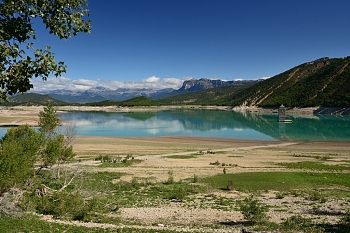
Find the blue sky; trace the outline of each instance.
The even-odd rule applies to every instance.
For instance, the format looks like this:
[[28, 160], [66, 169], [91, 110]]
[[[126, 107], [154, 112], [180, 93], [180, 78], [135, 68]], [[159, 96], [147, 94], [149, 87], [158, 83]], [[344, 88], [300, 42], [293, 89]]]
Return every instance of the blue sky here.
[[224, 80], [245, 79], [256, 79], [276, 75], [302, 63], [325, 57], [345, 57], [350, 55], [350, 1], [346, 0], [224, 0], [89, 0], [89, 7], [92, 24], [92, 34], [81, 34], [66, 41], [57, 39], [38, 25], [36, 46], [51, 45], [57, 60], [65, 62], [68, 67], [68, 72], [58, 79], [50, 79], [44, 85], [39, 79], [33, 82], [37, 91], [46, 88], [86, 89], [98, 85], [103, 85], [115, 89], [119, 87], [150, 87], [154, 86], [179, 88], [185, 79], [216, 78]]

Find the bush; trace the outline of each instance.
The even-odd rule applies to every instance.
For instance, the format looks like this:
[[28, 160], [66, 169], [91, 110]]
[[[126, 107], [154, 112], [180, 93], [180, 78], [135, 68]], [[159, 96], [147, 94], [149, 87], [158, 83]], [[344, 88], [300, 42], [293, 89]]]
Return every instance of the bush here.
[[313, 225], [310, 219], [304, 218], [302, 216], [298, 215], [296, 216], [291, 216], [281, 223], [281, 227], [284, 233], [285, 232], [299, 232], [316, 233], [320, 233], [324, 232], [324, 229]]
[[266, 214], [267, 210], [267, 207], [265, 206], [260, 202], [252, 196], [250, 196], [239, 203], [239, 207], [241, 212], [246, 220], [252, 223], [261, 223], [267, 220], [269, 218]]
[[229, 182], [228, 180], [227, 189], [227, 190], [232, 191], [234, 189], [234, 185], [232, 180], [230, 180]]
[[23, 200], [21, 207], [27, 209], [34, 208], [32, 209], [41, 214], [47, 215], [51, 215], [56, 218], [74, 220], [88, 221], [90, 213], [94, 210], [98, 210], [100, 204], [98, 199], [94, 198], [87, 200], [84, 199], [80, 192], [76, 192], [70, 193], [66, 191], [59, 192], [48, 193], [42, 196], [39, 196], [35, 193], [28, 193]]
[[350, 208], [345, 214], [342, 219], [342, 224], [350, 227]]
[[197, 183], [199, 179], [198, 176], [199, 175], [194, 174], [193, 181], [193, 183]]
[[40, 134], [33, 129], [26, 125], [22, 125], [17, 128], [13, 128], [9, 129], [5, 135], [0, 141], [0, 187], [0, 194], [4, 193], [9, 189], [15, 186], [21, 187], [26, 181], [34, 175], [34, 165], [37, 160], [39, 149], [41, 145], [41, 138]]

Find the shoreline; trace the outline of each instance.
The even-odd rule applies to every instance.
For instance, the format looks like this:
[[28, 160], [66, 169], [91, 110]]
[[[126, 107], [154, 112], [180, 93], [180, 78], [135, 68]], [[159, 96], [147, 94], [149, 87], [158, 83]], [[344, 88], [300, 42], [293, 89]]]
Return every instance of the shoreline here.
[[[106, 106], [57, 106], [57, 113], [74, 112], [76, 111], [81, 112], [126, 112], [124, 113], [133, 112], [157, 112], [169, 110], [196, 110], [194, 109], [203, 110], [232, 111], [239, 112], [247, 112], [259, 114], [278, 114], [278, 108], [265, 108], [253, 106], [252, 107], [242, 106], [238, 107], [220, 106], [209, 106], [187, 105], [182, 105], [178, 106], [158, 106], [136, 107]], [[39, 112], [42, 111], [44, 106], [0, 106], [0, 127], [14, 127], [26, 124], [33, 126], [38, 126], [39, 117], [38, 116]], [[328, 107], [290, 108], [286, 107], [286, 115], [303, 115], [308, 116], [316, 114], [335, 115], [350, 115], [350, 107]]]

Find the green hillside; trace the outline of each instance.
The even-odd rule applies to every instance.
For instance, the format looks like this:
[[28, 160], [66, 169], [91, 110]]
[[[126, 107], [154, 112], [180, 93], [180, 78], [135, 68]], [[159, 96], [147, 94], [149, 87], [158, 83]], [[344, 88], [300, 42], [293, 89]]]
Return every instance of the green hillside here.
[[282, 104], [286, 106], [293, 107], [324, 106], [341, 106], [343, 107], [350, 106], [350, 56], [344, 59], [340, 58], [334, 59], [324, 58], [311, 62], [305, 63], [257, 84], [234, 94], [229, 101], [230, 105], [237, 106], [237, 105], [258, 106], [265, 107], [278, 106]]
[[88, 103], [82, 105], [86, 106], [125, 106], [129, 107], [140, 106], [158, 106], [160, 105], [158, 102], [143, 96], [139, 97], [138, 97], [123, 101], [119, 101], [121, 102], [106, 100], [107, 101]]
[[61, 105], [67, 105], [67, 103], [53, 98], [49, 96], [33, 93], [23, 93], [25, 94], [14, 95], [16, 96], [9, 97], [9, 102], [5, 102], [5, 101], [0, 102], [0, 106], [7, 106], [26, 105], [45, 105], [50, 102], [51, 104], [56, 106]]
[[229, 86], [207, 89], [191, 93], [183, 94], [162, 99], [157, 99], [158, 102], [164, 105], [181, 105], [185, 104], [194, 105], [230, 105], [230, 101], [232, 96], [239, 91], [243, 90], [247, 88], [252, 85], [233, 85]]

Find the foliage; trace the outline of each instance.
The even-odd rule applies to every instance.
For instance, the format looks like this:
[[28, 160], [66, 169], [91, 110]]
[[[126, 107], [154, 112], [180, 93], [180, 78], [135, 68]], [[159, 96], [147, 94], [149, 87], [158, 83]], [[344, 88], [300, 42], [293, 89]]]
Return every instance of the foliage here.
[[268, 218], [266, 214], [267, 210], [267, 207], [263, 205], [260, 201], [256, 199], [252, 196], [246, 198], [242, 201], [238, 203], [239, 205], [240, 210], [246, 220], [252, 223], [261, 223], [267, 220], [267, 218]]
[[57, 163], [59, 164], [73, 158], [75, 155], [72, 146], [66, 144], [65, 139], [63, 135], [58, 133], [58, 127], [60, 123], [60, 120], [57, 115], [56, 109], [49, 103], [48, 103], [44, 110], [39, 112], [39, 131], [44, 135], [43, 147], [41, 151], [42, 167], [46, 167], [51, 166]]
[[39, 125], [40, 127], [38, 132], [27, 125], [23, 125], [16, 128], [9, 129], [5, 135], [0, 141], [0, 179], [0, 194], [7, 191], [11, 187], [17, 186], [21, 187], [29, 178], [33, 177], [35, 171], [34, 166], [40, 159], [43, 167], [51, 166], [58, 163], [59, 165], [75, 156], [72, 146], [66, 144], [64, 136], [58, 133], [57, 128], [60, 123], [55, 110], [49, 103], [39, 115], [40, 119]]
[[350, 57], [335, 59], [324, 58], [303, 64], [289, 70], [259, 83], [244, 90], [238, 92], [231, 96], [231, 104], [235, 106], [244, 104], [249, 105], [257, 105], [263, 107], [279, 106], [283, 104], [288, 107], [330, 106], [350, 106], [350, 97], [349, 93], [350, 87]]
[[0, 194], [6, 191], [10, 188], [14, 186], [20, 186], [26, 182], [34, 173], [33, 169], [38, 157], [38, 153], [40, 148], [42, 139], [41, 135], [27, 125], [23, 125], [16, 128], [9, 129], [2, 139], [0, 141], [1, 148], [0, 149]]
[[146, 106], [159, 106], [160, 104], [156, 101], [143, 96], [139, 96], [141, 97], [138, 97], [122, 101], [113, 101], [107, 100], [99, 102], [87, 103], [83, 105], [87, 106], [116, 106], [127, 107]]
[[42, 196], [38, 198], [35, 208], [39, 214], [51, 215], [56, 218], [58, 217], [64, 219], [80, 220], [82, 221], [87, 220], [89, 213], [93, 210], [97, 210], [98, 204], [99, 204], [97, 199], [93, 198], [89, 200], [84, 200], [84, 199], [80, 192], [75, 192], [71, 193], [64, 191], [60, 192], [55, 192], [51, 194]]
[[134, 107], [135, 106], [159, 106], [159, 104], [158, 102], [143, 96], [139, 97], [138, 97], [123, 101], [120, 102], [119, 105], [120, 106]]
[[185, 104], [194, 105], [231, 105], [230, 101], [231, 97], [229, 97], [235, 94], [235, 93], [245, 89], [253, 85], [234, 85], [222, 87], [212, 88], [191, 93], [186, 93], [160, 99], [156, 100], [163, 105], [187, 105]]
[[[66, 67], [63, 62], [56, 62], [49, 45], [44, 49], [35, 49], [33, 41], [36, 39], [36, 32], [33, 27], [34, 19], [41, 18], [45, 26], [49, 29], [49, 33], [54, 35], [61, 39], [67, 39], [72, 36], [74, 36], [81, 32], [90, 32], [90, 21], [85, 21], [83, 17], [88, 16], [88, 11], [86, 8], [87, 0], [44, 0], [40, 1], [34, 0], [5, 0], [0, 3], [0, 37], [1, 41], [0, 52], [0, 69], [1, 73], [0, 80], [0, 99], [6, 99], [7, 94], [12, 95], [18, 92], [24, 93], [33, 87], [29, 80], [33, 77], [41, 77], [44, 81], [52, 73], [57, 77], [66, 71]], [[33, 54], [30, 56], [31, 49]]]
[[[96, 227], [66, 224], [63, 224], [41, 220], [37, 217], [29, 216], [22, 219], [18, 219], [0, 218], [0, 232], [25, 232], [48, 233], [59, 233], [63, 232], [86, 233], [173, 233], [178, 232], [178, 230], [162, 229], [133, 228], [132, 226], [126, 226], [124, 225], [119, 228], [114, 226], [110, 228], [105, 226], [101, 227], [97, 225]], [[189, 230], [188, 232], [193, 232]]]
[[39, 114], [39, 129], [47, 138], [51, 138], [57, 134], [57, 129], [60, 124], [60, 120], [57, 116], [57, 112], [55, 108], [49, 103], [44, 107], [43, 111], [40, 111]]
[[30, 106], [37, 105], [41, 105], [45, 106], [46, 104], [50, 102], [51, 104], [56, 106], [69, 105], [68, 103], [55, 99], [47, 95], [43, 95], [35, 93], [25, 93], [23, 94], [15, 95], [8, 98], [9, 102], [1, 102], [2, 107], [3, 106], [16, 106], [21, 105]]
[[348, 171], [350, 170], [350, 166], [335, 165], [331, 165], [325, 164], [319, 162], [303, 161], [305, 162], [287, 163], [278, 163], [278, 165], [293, 169], [306, 169], [315, 170], [334, 171]]
[[296, 215], [298, 216], [292, 216], [286, 219], [281, 223], [280, 228], [284, 232], [299, 232], [316, 233], [320, 233], [324, 232], [324, 229], [317, 227], [313, 225], [310, 219], [304, 218], [300, 215]]
[[63, 135], [59, 135], [54, 138], [47, 139], [47, 140], [44, 147], [41, 152], [42, 158], [42, 166], [44, 167], [48, 167], [58, 163], [59, 164], [60, 164], [71, 159], [75, 156], [72, 146], [66, 146], [64, 137]]

